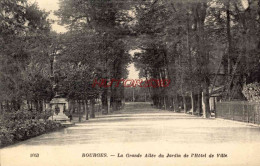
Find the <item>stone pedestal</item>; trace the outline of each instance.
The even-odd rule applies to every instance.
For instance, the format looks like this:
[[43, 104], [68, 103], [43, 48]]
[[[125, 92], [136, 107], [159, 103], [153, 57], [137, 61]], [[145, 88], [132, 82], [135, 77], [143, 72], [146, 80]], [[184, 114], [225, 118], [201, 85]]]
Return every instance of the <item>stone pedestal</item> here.
[[53, 98], [50, 102], [50, 107], [53, 112], [53, 116], [52, 116], [48, 119], [56, 121], [61, 121], [65, 122], [70, 120], [69, 119], [65, 114], [65, 110], [69, 109], [68, 108], [68, 102], [66, 98], [62, 98], [57, 97]]

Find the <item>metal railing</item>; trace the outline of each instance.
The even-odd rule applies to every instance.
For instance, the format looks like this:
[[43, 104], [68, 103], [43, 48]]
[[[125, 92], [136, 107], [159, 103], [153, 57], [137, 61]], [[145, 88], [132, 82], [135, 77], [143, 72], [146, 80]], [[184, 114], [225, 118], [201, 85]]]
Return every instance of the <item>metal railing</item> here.
[[216, 118], [221, 118], [226, 119], [243, 122], [257, 124], [259, 125], [260, 123], [260, 103], [253, 103], [245, 101], [233, 101], [231, 102], [220, 102], [216, 103]]

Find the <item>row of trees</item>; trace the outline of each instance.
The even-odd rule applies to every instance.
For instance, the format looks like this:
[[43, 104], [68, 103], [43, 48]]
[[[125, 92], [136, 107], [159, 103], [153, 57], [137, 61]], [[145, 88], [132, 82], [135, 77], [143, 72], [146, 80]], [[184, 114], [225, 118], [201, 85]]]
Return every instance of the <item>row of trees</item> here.
[[[0, 4], [1, 10], [0, 35], [0, 72], [1, 110], [19, 110], [22, 104], [26, 104], [29, 109], [44, 110], [44, 103], [50, 101], [54, 96], [54, 90], [58, 90], [61, 94], [80, 106], [79, 108], [87, 109], [84, 103], [90, 102], [93, 107], [96, 98], [101, 98], [104, 113], [108, 113], [110, 100], [113, 112], [120, 109], [124, 96], [124, 88], [117, 88], [113, 86], [106, 88], [92, 87], [93, 80], [103, 78], [108, 80], [126, 78], [128, 73], [127, 66], [131, 61], [131, 56], [127, 53], [132, 49], [139, 49], [133, 58], [136, 66], [140, 71], [140, 76], [149, 79], [171, 79], [171, 85], [166, 88], [153, 88], [149, 90], [155, 106], [169, 108], [173, 107], [175, 111], [179, 111], [179, 103], [183, 103], [185, 113], [190, 107], [193, 113], [197, 112], [201, 113], [203, 108], [205, 117], [209, 117], [209, 97], [215, 86], [224, 86], [223, 99], [231, 99], [233, 95], [238, 98], [239, 94], [232, 91], [241, 92], [241, 84], [259, 81], [259, 30], [260, 4], [259, 0], [198, 0], [194, 1], [142, 0], [129, 0], [124, 2], [116, 0], [60, 0], [60, 8], [55, 14], [61, 18], [60, 23], [67, 26], [68, 32], [64, 34], [56, 34], [50, 30], [51, 20], [47, 19], [48, 13], [39, 9], [36, 4], [30, 4], [25, 0], [2, 0]], [[53, 80], [59, 85], [58, 89], [53, 87]], [[187, 101], [191, 101], [189, 105]]]
[[[61, 55], [59, 61], [60, 66], [66, 66], [60, 71], [64, 71], [68, 68], [72, 68], [70, 72], [65, 75], [70, 75], [69, 73], [74, 72], [73, 77], [67, 77], [62, 84], [62, 86], [67, 97], [72, 100], [89, 100], [93, 103], [95, 98], [101, 98], [103, 113], [107, 114], [109, 109], [109, 103], [112, 108], [111, 112], [120, 109], [122, 104], [124, 93], [124, 89], [113, 86], [110, 88], [101, 88], [97, 86], [94, 89], [92, 85], [95, 80], [106, 79], [106, 80], [126, 78], [128, 73], [127, 68], [128, 64], [132, 61], [128, 53], [129, 49], [125, 39], [130, 30], [128, 24], [132, 20], [128, 13], [129, 6], [122, 2], [97, 0], [93, 1], [87, 0], [83, 1], [77, 0], [60, 0], [60, 8], [56, 13], [61, 19], [61, 24], [66, 25], [69, 30], [63, 37]], [[79, 72], [75, 68], [82, 68]]]
[[[47, 19], [49, 13], [39, 9], [37, 4], [31, 4], [24, 0], [5, 0], [1, 2], [1, 23], [0, 30], [1, 34], [0, 39], [1, 45], [0, 52], [1, 72], [0, 79], [1, 97], [0, 95], [1, 110], [16, 111], [20, 109], [25, 104], [29, 110], [35, 109], [41, 111], [45, 109], [45, 103], [50, 101], [55, 95], [56, 90], [63, 96], [68, 98], [75, 105], [73, 109], [78, 105], [78, 112], [82, 112], [87, 109], [86, 104], [89, 100], [93, 108], [95, 104], [95, 99], [101, 97], [102, 101], [103, 112], [108, 113], [108, 104], [109, 98], [112, 108], [112, 112], [118, 110], [121, 106], [124, 93], [124, 89], [111, 86], [111, 89], [106, 88], [92, 87], [93, 81], [103, 78], [108, 80], [126, 78], [128, 73], [127, 66], [131, 61], [131, 57], [128, 53], [129, 49], [125, 37], [131, 32], [128, 24], [132, 19], [128, 12], [130, 6], [126, 5], [122, 2], [96, 0], [98, 1], [60, 0], [60, 8], [55, 14], [61, 18], [60, 23], [67, 26], [68, 32], [64, 34], [57, 34], [51, 31], [50, 25], [52, 21]], [[54, 81], [59, 87], [53, 87]], [[94, 117], [93, 110], [90, 117]]]
[[[216, 86], [223, 86], [224, 88], [222, 95], [222, 100], [230, 100], [233, 98], [239, 98], [242, 90], [242, 85], [259, 80], [259, 53], [260, 47], [259, 34], [260, 1], [256, 0], [208, 0], [186, 1], [155, 1], [145, 1], [140, 5], [135, 7], [137, 23], [135, 29], [139, 36], [137, 43], [137, 47], [141, 50], [141, 53], [136, 53], [134, 59], [137, 67], [141, 71], [140, 76], [144, 77], [160, 79], [171, 79], [173, 84], [168, 88], [164, 88], [152, 89], [152, 98], [156, 106], [160, 107], [164, 106], [168, 108], [173, 107], [175, 111], [179, 111], [179, 104], [180, 100], [186, 113], [190, 104], [191, 112], [195, 114], [196, 108], [198, 113], [202, 113], [206, 117], [210, 116], [209, 100], [210, 94]], [[186, 100], [192, 101], [188, 104]]]
[[[54, 95], [50, 78], [51, 68], [53, 57], [50, 51], [51, 44], [56, 35], [55, 33], [52, 33], [50, 29], [51, 21], [47, 19], [48, 15], [45, 11], [39, 9], [37, 5], [28, 3], [26, 0], [1, 0], [0, 3], [0, 147], [33, 137], [62, 128], [63, 126], [59, 123], [47, 120], [51, 116], [50, 112], [41, 112], [38, 110], [43, 110], [44, 101], [50, 101]], [[21, 107], [22, 105], [26, 105], [28, 110]]]
[[0, 45], [0, 89], [1, 93], [0, 97], [1, 109], [12, 110], [19, 110], [22, 103], [25, 101], [30, 109], [34, 104], [38, 109], [43, 105], [39, 103], [45, 100], [50, 100], [52, 93], [52, 89], [49, 77], [50, 69], [50, 56], [47, 48], [53, 35], [50, 30], [50, 20], [47, 19], [48, 13], [39, 9], [36, 4], [30, 4], [26, 1], [22, 0], [4, 0], [0, 2]]

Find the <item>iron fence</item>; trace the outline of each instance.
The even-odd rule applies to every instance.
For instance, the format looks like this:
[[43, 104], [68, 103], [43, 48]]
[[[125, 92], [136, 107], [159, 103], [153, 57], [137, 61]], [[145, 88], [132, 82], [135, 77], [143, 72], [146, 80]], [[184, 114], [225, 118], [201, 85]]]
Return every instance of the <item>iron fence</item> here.
[[257, 124], [259, 125], [260, 123], [260, 103], [252, 103], [244, 101], [233, 101], [231, 102], [218, 102], [216, 105], [216, 115], [215, 113], [216, 118], [221, 118], [226, 119], [243, 122]]

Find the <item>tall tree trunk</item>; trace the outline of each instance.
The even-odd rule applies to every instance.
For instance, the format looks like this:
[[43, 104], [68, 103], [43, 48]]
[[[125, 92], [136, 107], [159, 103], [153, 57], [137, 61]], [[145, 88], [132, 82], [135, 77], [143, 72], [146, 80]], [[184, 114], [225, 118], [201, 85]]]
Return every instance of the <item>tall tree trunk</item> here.
[[190, 21], [189, 17], [190, 17], [189, 13], [187, 13], [187, 50], [189, 59], [189, 63], [190, 77], [189, 83], [190, 81], [190, 90], [191, 106], [191, 113], [193, 116], [196, 110], [195, 105], [195, 100], [193, 84], [194, 83], [193, 78], [194, 80], [193, 75], [192, 58], [191, 54], [190, 37]]
[[112, 110], [113, 112], [117, 111], [117, 103], [118, 101], [117, 90], [114, 86], [114, 89], [112, 86], [111, 95], [111, 102]]
[[86, 118], [84, 119], [88, 120], [88, 110], [87, 101], [85, 100], [83, 100], [83, 105], [84, 111]]
[[203, 102], [205, 105], [205, 111], [204, 109], [205, 114], [204, 117], [208, 118], [208, 112], [210, 112], [209, 101], [209, 72], [208, 66], [209, 64], [209, 54], [207, 49], [206, 40], [206, 36], [204, 28], [205, 24], [204, 22], [205, 22], [207, 7], [207, 3], [205, 2], [201, 2], [203, 3], [198, 3], [196, 9], [196, 18], [198, 26], [198, 32], [197, 36], [198, 44], [199, 65], [201, 66], [201, 76], [202, 80]]
[[91, 99], [90, 101], [91, 107], [90, 118], [95, 118], [95, 99]]
[[167, 110], [167, 98], [165, 94], [164, 97], [164, 109]]
[[104, 114], [108, 114], [108, 88], [104, 88], [103, 91], [101, 98], [102, 104], [102, 109], [105, 111], [101, 113]]
[[[106, 87], [103, 90], [102, 97], [101, 95], [102, 109], [104, 110], [104, 114], [108, 114], [109, 112], [110, 107], [109, 109], [108, 96], [108, 87]], [[108, 74], [108, 55], [106, 52], [105, 57], [105, 62], [104, 60], [105, 66], [105, 71], [104, 69], [105, 77], [105, 81], [106, 79], [105, 85], [107, 86]], [[105, 44], [105, 38], [103, 35], [102, 39]], [[106, 49], [107, 45], [106, 47], [106, 43], [105, 46], [103, 49]], [[114, 85], [110, 86], [113, 87], [113, 86]], [[103, 115], [103, 112], [102, 113]]]
[[[229, 83], [231, 76], [231, 59], [232, 49], [232, 45], [230, 25], [230, 0], [227, 0], [226, 8], [227, 22], [227, 37], [228, 45], [227, 62], [227, 79]], [[231, 97], [230, 99], [231, 95], [230, 97], [231, 91], [231, 87], [227, 87], [227, 92], [228, 100], [230, 101]]]
[[171, 100], [171, 109], [173, 112], [175, 107], [174, 106], [174, 97], [172, 95]]
[[176, 92], [174, 95], [174, 110], [175, 112], [179, 112], [179, 105], [178, 96]]
[[168, 101], [168, 110], [171, 110], [172, 106], [173, 108], [172, 104], [172, 100], [170, 94], [168, 97], [167, 103]]
[[183, 100], [184, 113], [187, 113], [187, 109], [186, 96], [184, 95], [182, 96]]
[[202, 92], [203, 91], [199, 90], [198, 99], [197, 107], [198, 111], [197, 110], [199, 117], [202, 113]]
[[79, 122], [81, 122], [82, 116], [81, 118], [82, 115], [81, 111], [82, 113], [81, 108], [81, 101], [79, 100], [78, 99], [77, 104], [78, 110]]
[[208, 84], [209, 86], [209, 81], [205, 83], [207, 85], [204, 85], [202, 96], [202, 101], [203, 117], [206, 118], [210, 118], [210, 113], [211, 115], [210, 111], [209, 98], [209, 88]]
[[193, 92], [192, 91], [190, 95], [191, 97], [191, 113], [193, 116], [196, 110], [195, 105], [195, 96]]
[[120, 98], [121, 100], [120, 107], [122, 110], [125, 106], [125, 91], [123, 85], [120, 89]]
[[110, 105], [109, 103], [110, 108], [110, 112], [113, 113], [114, 110], [113, 105], [114, 100], [113, 102], [114, 99], [113, 86], [111, 86], [110, 91], [111, 89], [110, 93], [111, 91], [109, 98], [110, 98], [109, 102], [110, 100]]

